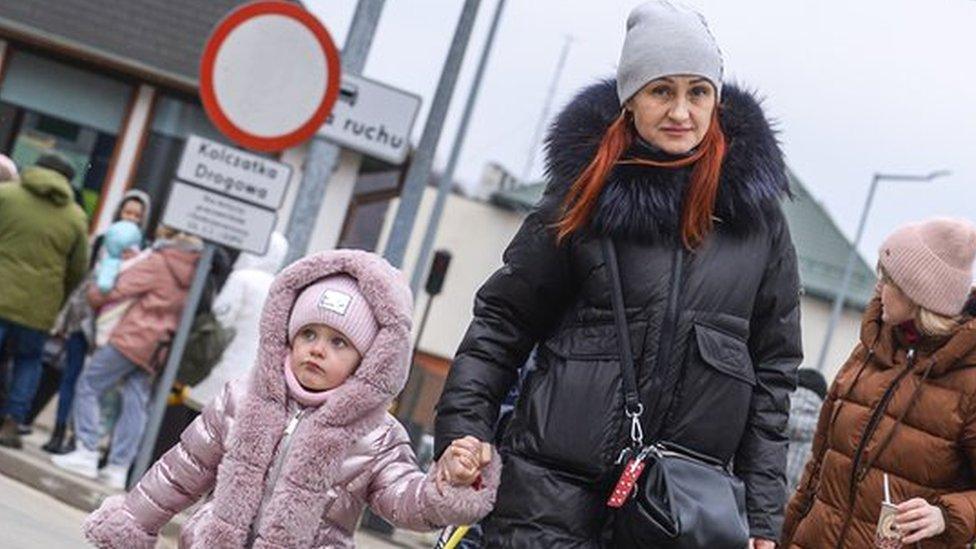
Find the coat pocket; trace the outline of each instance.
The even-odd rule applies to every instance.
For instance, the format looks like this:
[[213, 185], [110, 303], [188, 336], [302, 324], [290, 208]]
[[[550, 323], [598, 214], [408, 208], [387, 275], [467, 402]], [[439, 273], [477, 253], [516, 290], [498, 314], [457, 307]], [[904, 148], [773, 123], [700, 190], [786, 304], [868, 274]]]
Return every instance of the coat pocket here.
[[677, 402], [670, 415], [665, 437], [687, 447], [725, 461], [733, 456], [748, 420], [753, 389], [757, 382], [747, 344], [742, 337], [704, 323], [697, 322], [693, 325], [682, 379], [678, 391]]
[[697, 348], [702, 361], [721, 373], [746, 383], [752, 387], [757, 383], [746, 342], [738, 337], [704, 324], [696, 323], [694, 327]]
[[[605, 474], [615, 457], [615, 453], [623, 442], [621, 427], [623, 419], [623, 405], [616, 329], [612, 324], [570, 328], [540, 346], [536, 364], [537, 368], [519, 401], [510, 426], [511, 445], [516, 452], [542, 462], [592, 478]], [[636, 322], [631, 328], [633, 338], [646, 327]], [[639, 349], [635, 349], [635, 356], [639, 356]]]

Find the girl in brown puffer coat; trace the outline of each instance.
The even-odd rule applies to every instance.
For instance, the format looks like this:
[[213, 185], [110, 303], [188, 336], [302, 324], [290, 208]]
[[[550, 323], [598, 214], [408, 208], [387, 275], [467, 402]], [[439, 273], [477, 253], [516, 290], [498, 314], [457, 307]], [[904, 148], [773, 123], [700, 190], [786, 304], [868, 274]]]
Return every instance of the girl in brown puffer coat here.
[[787, 510], [782, 546], [799, 548], [844, 547], [851, 548], [872, 547], [884, 495], [885, 474], [890, 480], [890, 499], [897, 507], [895, 523], [904, 545], [960, 548], [974, 540], [976, 529], [976, 320], [962, 312], [972, 286], [972, 266], [976, 250], [976, 228], [964, 220], [936, 219], [904, 226], [889, 236], [880, 249], [879, 269], [881, 276], [878, 293], [864, 314], [860, 342], [834, 381], [820, 415], [811, 458]]

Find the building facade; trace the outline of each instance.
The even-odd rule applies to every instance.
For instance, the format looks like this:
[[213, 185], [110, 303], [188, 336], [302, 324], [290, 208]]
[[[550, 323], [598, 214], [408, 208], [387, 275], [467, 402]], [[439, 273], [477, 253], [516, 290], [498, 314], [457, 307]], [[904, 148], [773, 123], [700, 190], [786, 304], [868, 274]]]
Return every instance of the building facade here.
[[[198, 99], [199, 58], [211, 30], [225, 14], [247, 0], [8, 0], [0, 0], [0, 153], [11, 156], [20, 168], [31, 164], [42, 154], [53, 151], [63, 154], [75, 166], [77, 175], [72, 183], [89, 218], [91, 232], [99, 232], [109, 225], [118, 202], [127, 189], [139, 188], [150, 194], [155, 206], [150, 225], [154, 227], [162, 215], [184, 142], [192, 134], [227, 143], [209, 121]], [[359, 185], [359, 172], [389, 172], [392, 168], [377, 161], [366, 161], [356, 152], [344, 151], [326, 192], [310, 244], [310, 251], [333, 248], [342, 240], [344, 227], [357, 225], [345, 215], [350, 204], [363, 203], [357, 195], [373, 190], [369, 182]], [[301, 177], [306, 146], [299, 146], [274, 156], [292, 166], [293, 174], [284, 203], [278, 214], [277, 230], [284, 231]]]

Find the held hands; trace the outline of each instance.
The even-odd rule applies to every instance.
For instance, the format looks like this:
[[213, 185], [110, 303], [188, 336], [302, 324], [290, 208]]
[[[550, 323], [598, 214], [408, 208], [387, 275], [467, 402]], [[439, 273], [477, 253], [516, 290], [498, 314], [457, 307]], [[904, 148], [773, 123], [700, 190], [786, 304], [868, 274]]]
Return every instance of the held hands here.
[[898, 513], [895, 520], [902, 537], [902, 543], [908, 545], [936, 536], [944, 532], [946, 527], [945, 520], [942, 510], [938, 507], [930, 504], [922, 498], [914, 498], [897, 505]]
[[463, 438], [454, 440], [451, 444], [443, 453], [437, 464], [436, 480], [438, 491], [442, 492], [445, 481], [452, 486], [470, 486], [476, 482], [484, 468], [490, 463], [492, 456], [492, 446], [471, 436], [467, 436]]

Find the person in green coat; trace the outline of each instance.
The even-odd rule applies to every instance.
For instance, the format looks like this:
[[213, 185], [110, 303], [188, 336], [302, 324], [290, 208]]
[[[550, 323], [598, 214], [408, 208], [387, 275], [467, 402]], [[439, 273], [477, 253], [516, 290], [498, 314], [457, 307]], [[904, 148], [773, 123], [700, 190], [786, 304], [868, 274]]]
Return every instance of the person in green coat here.
[[0, 185], [0, 349], [8, 338], [13, 338], [13, 371], [2, 413], [4, 422], [0, 426], [0, 445], [16, 448], [22, 446], [16, 426], [25, 420], [36, 391], [41, 372], [41, 353], [48, 334], [65, 299], [85, 276], [88, 261], [87, 220], [83, 211], [75, 202], [70, 180], [74, 177], [74, 170], [70, 163], [59, 155], [49, 154], [41, 157], [34, 165], [22, 171], [19, 185]]

